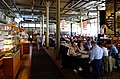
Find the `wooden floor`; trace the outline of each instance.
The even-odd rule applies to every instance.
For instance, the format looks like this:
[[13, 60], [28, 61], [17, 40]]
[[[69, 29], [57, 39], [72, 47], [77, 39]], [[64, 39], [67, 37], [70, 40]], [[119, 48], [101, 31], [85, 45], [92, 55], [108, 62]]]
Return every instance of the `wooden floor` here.
[[[32, 52], [31, 50], [30, 54], [24, 54], [21, 58], [21, 65], [17, 76], [16, 79], [30, 79], [31, 67], [31, 60]], [[83, 77], [82, 74], [77, 74], [75, 71], [68, 69], [64, 70], [63, 70], [65, 74], [68, 78], [69, 79], [87, 79]], [[56, 60], [56, 55], [54, 51], [54, 48], [48, 48], [50, 49], [46, 49], [46, 50], [53, 60], [60, 66], [61, 64], [61, 60]], [[110, 76], [110, 74], [108, 79], [120, 79], [120, 71], [116, 71], [118, 72], [114, 72], [113, 76]], [[31, 49], [32, 51], [32, 46]], [[108, 78], [103, 78], [106, 79]]]
[[31, 71], [31, 63], [32, 51], [32, 47], [30, 47], [30, 51], [29, 54], [24, 54], [21, 58], [20, 62], [21, 64], [20, 68], [16, 77], [16, 79], [30, 79]]
[[30, 69], [31, 63], [30, 65], [31, 60], [29, 58], [29, 54], [24, 54], [22, 58], [21, 56], [21, 64], [20, 68], [18, 72], [18, 74], [16, 78], [17, 79], [30, 79], [30, 73], [31, 67]]

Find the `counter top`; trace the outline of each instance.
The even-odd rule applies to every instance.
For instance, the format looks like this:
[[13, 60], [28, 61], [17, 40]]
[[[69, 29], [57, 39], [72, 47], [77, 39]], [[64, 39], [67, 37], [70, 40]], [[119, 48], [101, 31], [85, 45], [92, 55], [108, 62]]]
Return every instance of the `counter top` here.
[[21, 41], [20, 39], [20, 43], [31, 43], [27, 40], [22, 39]]
[[5, 53], [9, 55], [7, 56], [2, 57], [4, 58], [14, 58], [16, 54], [20, 52], [20, 50], [19, 50], [14, 53]]

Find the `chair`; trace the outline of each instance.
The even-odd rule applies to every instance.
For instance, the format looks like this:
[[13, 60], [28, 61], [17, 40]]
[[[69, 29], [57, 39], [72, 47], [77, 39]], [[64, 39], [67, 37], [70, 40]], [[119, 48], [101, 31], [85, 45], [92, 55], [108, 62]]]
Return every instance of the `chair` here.
[[59, 55], [61, 55], [62, 61], [61, 68], [63, 69], [72, 67], [71, 66], [71, 64], [69, 56], [68, 57], [67, 52], [69, 48], [63, 45], [60, 45], [60, 50]]

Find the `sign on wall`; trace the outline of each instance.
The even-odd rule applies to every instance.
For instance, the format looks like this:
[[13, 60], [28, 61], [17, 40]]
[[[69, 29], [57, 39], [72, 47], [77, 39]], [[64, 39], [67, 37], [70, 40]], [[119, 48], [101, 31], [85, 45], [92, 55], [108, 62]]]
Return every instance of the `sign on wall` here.
[[83, 21], [83, 30], [87, 30], [87, 21]]

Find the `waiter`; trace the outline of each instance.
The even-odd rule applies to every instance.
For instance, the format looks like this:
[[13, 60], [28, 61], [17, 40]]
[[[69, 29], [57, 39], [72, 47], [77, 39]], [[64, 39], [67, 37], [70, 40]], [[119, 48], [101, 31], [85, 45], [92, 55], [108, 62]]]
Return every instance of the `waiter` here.
[[91, 43], [93, 47], [90, 54], [90, 59], [89, 63], [91, 64], [92, 68], [93, 72], [92, 70], [94, 77], [95, 75], [95, 79], [101, 79], [103, 75], [103, 66], [102, 62], [103, 52], [102, 48], [101, 48], [97, 45], [95, 41], [91, 41]]

